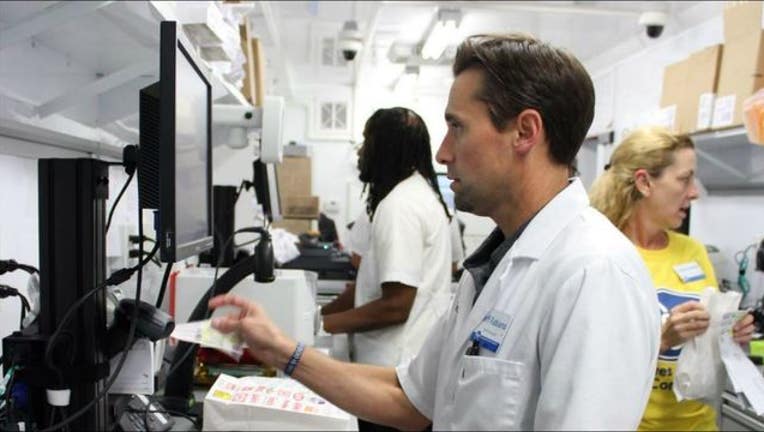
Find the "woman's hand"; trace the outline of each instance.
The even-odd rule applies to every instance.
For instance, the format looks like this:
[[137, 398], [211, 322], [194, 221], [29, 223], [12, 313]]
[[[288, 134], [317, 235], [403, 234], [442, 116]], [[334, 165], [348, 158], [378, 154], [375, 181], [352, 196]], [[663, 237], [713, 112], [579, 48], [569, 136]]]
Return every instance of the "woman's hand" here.
[[703, 334], [709, 328], [709, 315], [702, 304], [696, 301], [690, 301], [681, 304], [673, 308], [662, 326], [660, 352], [664, 352], [675, 346], [682, 344], [696, 336]]
[[733, 338], [736, 342], [741, 344], [746, 343], [750, 341], [755, 330], [753, 315], [748, 313], [740, 319], [733, 327]]

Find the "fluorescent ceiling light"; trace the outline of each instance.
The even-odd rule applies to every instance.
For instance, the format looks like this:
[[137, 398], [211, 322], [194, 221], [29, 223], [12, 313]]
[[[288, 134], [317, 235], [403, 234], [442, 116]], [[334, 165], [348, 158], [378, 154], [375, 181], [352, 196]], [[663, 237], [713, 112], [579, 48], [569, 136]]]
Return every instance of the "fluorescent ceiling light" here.
[[441, 57], [446, 47], [454, 44], [458, 42], [458, 36], [457, 31], [461, 15], [460, 11], [454, 10], [443, 9], [438, 11], [436, 20], [430, 28], [422, 48], [421, 54], [424, 59], [431, 59], [435, 60]]

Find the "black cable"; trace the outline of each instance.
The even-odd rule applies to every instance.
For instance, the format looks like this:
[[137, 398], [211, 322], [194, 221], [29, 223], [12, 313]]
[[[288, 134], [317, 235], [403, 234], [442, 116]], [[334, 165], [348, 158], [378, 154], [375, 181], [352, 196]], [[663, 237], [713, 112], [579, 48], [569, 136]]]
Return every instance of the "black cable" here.
[[253, 244], [259, 241], [261, 237], [257, 237], [257, 238], [245, 242], [240, 244], [236, 244], [235, 243], [234, 248], [239, 248]]
[[161, 284], [159, 294], [155, 306], [157, 309], [161, 308], [166, 290], [166, 288], [173, 265], [172, 263], [166, 263], [166, 267]]
[[39, 271], [36, 267], [29, 265], [25, 264], [21, 264], [12, 259], [6, 260], [0, 260], [0, 275], [8, 272], [12, 272], [16, 270], [22, 270], [30, 274], [38, 273], [39, 275]]
[[[167, 371], [166, 377], [170, 377], [174, 373], [181, 367], [189, 356], [194, 350], [196, 344], [191, 343], [187, 343], [187, 347], [184, 353], [177, 362], [173, 359], [172, 363], [176, 363]], [[178, 348], [179, 350], [182, 344], [178, 344]]]
[[23, 299], [20, 298], [21, 302], [21, 308], [20, 319], [19, 328], [20, 330], [23, 329], [23, 323], [26, 316], [26, 309], [24, 304]]
[[[224, 255], [220, 254], [217, 261], [212, 285], [205, 294], [200, 302], [206, 298], [207, 301], [215, 296], [219, 269], [223, 261]], [[174, 365], [169, 369], [166, 375], [168, 377], [172, 375], [184, 362], [193, 351], [196, 344], [188, 344], [188, 346], [183, 354], [178, 361], [173, 361]], [[236, 234], [248, 232], [251, 233], [258, 233], [263, 228], [257, 227], [247, 227], [235, 231], [229, 236], [221, 250], [225, 250], [228, 245], [233, 239]], [[208, 309], [203, 318], [206, 319], [210, 317], [212, 311]], [[179, 343], [178, 348], [179, 349], [181, 345]]]
[[[215, 284], [221, 288], [220, 295], [227, 292], [246, 277], [252, 275], [257, 259], [256, 255], [251, 255], [233, 265], [233, 266], [226, 271]], [[187, 342], [181, 342], [175, 350], [170, 369], [167, 373], [167, 382], [165, 385], [165, 394], [168, 394], [168, 389], [177, 386], [171, 376], [182, 368], [188, 369], [183, 372], [185, 376], [189, 374], [193, 375], [193, 364], [185, 364], [190, 354], [194, 352], [198, 345]], [[207, 291], [197, 303], [188, 320], [193, 321], [208, 318], [211, 311], [207, 305], [207, 303], [212, 296], [212, 286]], [[182, 355], [180, 352], [185, 346], [185, 350]]]
[[251, 181], [244, 179], [246, 180], [243, 180], [235, 193], [234, 198], [234, 205], [238, 200], [240, 194], [245, 187], [247, 191], [248, 190], [251, 189], [254, 185]]
[[[107, 381], [102, 391], [94, 397], [91, 401], [76, 412], [60, 422], [40, 431], [45, 432], [53, 431], [67, 426], [84, 414], [96, 403], [108, 394], [109, 390], [118, 377], [126, 360], [135, 336], [139, 307], [134, 307], [132, 315], [130, 328], [123, 353], [112, 375]], [[143, 262], [142, 252], [143, 224], [142, 210], [139, 205], [138, 212], [138, 218], [139, 234], [141, 237], [139, 244], [139, 263], [137, 269], [138, 274], [136, 286], [136, 294], [135, 299], [137, 305], [140, 301], [141, 288], [142, 280], [142, 268], [148, 260]], [[156, 243], [152, 252], [152, 257], [158, 248], [158, 243]]]
[[18, 295], [24, 308], [28, 311], [27, 312], [31, 311], [31, 307], [29, 302], [27, 298], [22, 294], [19, 291]]
[[31, 307], [26, 297], [17, 289], [4, 284], [0, 284], [0, 298], [5, 298], [14, 296], [19, 298], [21, 304], [21, 308], [19, 330], [23, 329], [23, 322], [26, 316], [27, 312], [31, 311]]
[[[146, 260], [139, 260], [139, 262], [135, 267], [121, 269], [115, 272], [106, 280], [92, 289], [77, 300], [69, 309], [52, 335], [48, 342], [46, 347], [45, 358], [46, 362], [51, 369], [57, 369], [53, 364], [52, 354], [55, 342], [78, 308], [82, 306], [89, 298], [100, 290], [109, 285], [119, 284], [129, 279], [135, 271], [139, 271], [139, 278], [142, 273], [142, 268], [158, 250], [158, 243], [155, 246]], [[142, 231], [142, 226], [138, 229]], [[142, 220], [142, 215], [139, 219]]]
[[129, 175], [122, 188], [116, 198], [110, 210], [105, 228], [105, 232], [108, 233], [111, 223], [114, 212], [119, 202], [134, 176], [135, 172], [136, 171], [132, 171]]

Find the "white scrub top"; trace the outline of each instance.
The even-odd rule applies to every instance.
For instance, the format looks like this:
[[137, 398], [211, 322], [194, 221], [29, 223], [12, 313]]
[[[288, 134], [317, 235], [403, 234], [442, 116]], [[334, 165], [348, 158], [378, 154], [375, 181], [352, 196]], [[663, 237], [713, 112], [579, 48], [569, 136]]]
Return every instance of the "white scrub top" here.
[[349, 251], [363, 257], [368, 250], [371, 236], [371, 225], [367, 214], [365, 208], [356, 218], [350, 232], [347, 247]]
[[458, 220], [455, 214], [453, 214], [451, 220], [450, 225], [449, 225], [451, 237], [452, 263], [453, 262], [460, 264], [464, 257], [464, 250], [462, 246], [462, 236], [459, 227]]
[[[660, 324], [659, 308], [647, 269], [630, 241], [601, 214], [589, 206], [588, 198], [580, 180], [575, 180], [539, 212], [497, 266], [473, 307], [475, 288], [470, 274], [464, 271], [454, 304], [429, 335], [419, 355], [397, 367], [398, 378], [407, 396], [418, 410], [433, 421], [433, 430], [490, 430], [575, 429], [635, 430], [639, 424], [651, 389], [658, 352]], [[471, 332], [479, 326], [486, 315], [498, 312], [509, 324], [496, 352], [481, 347], [478, 356], [466, 356]]]
[[395, 367], [402, 359], [409, 358], [419, 351], [430, 328], [448, 309], [450, 303], [451, 255], [449, 224], [445, 211], [428, 182], [419, 173], [415, 173], [397, 185], [378, 205], [371, 224], [371, 240], [368, 252], [363, 256], [356, 281], [354, 306], [358, 307], [382, 297], [381, 284], [385, 282], [398, 282], [416, 288], [416, 296], [408, 318], [405, 323], [376, 330], [354, 333], [352, 338], [355, 362]]

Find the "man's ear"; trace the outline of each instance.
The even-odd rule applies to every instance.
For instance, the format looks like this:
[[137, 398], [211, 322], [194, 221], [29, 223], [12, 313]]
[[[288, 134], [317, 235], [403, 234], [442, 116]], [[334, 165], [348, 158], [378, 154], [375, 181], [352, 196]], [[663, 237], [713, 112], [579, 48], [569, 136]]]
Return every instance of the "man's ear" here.
[[514, 141], [513, 146], [517, 153], [523, 155], [528, 153], [536, 145], [544, 139], [543, 121], [538, 111], [534, 109], [525, 109], [518, 114], [514, 121], [516, 126], [515, 131], [517, 135]]
[[651, 183], [650, 176], [646, 169], [640, 168], [635, 171], [633, 175], [634, 177], [635, 186], [644, 198], [650, 196], [651, 192]]

